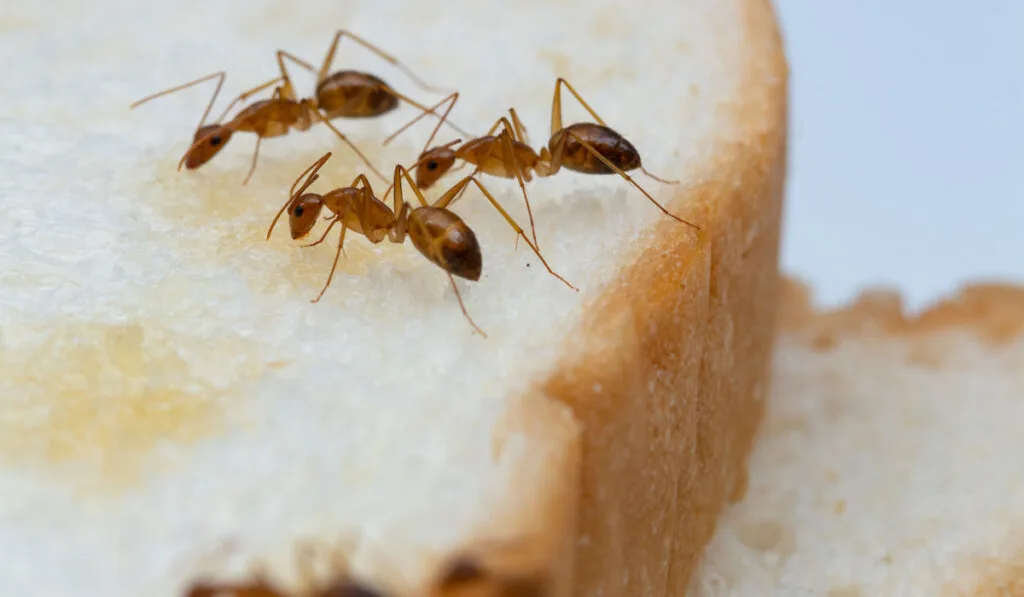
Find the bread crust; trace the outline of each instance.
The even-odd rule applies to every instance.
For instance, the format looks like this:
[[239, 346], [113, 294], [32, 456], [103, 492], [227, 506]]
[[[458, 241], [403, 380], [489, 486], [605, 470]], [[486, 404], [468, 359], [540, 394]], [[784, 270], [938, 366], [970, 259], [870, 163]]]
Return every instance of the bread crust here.
[[[548, 449], [561, 445], [566, 457], [548, 457], [547, 484], [522, 483], [523, 490], [496, 509], [493, 529], [482, 529], [478, 541], [483, 547], [494, 529], [524, 529], [516, 566], [493, 565], [488, 595], [683, 595], [698, 555], [713, 533], [717, 516], [727, 500], [742, 497], [746, 481], [745, 462], [761, 419], [768, 388], [779, 284], [778, 263], [780, 218], [786, 171], [788, 69], [771, 0], [743, 0], [746, 71], [735, 101], [723, 107], [734, 129], [719, 137], [712, 159], [700, 172], [705, 183], [680, 190], [669, 209], [704, 228], [699, 241], [672, 222], [658, 221], [647, 245], [622, 263], [618, 276], [589, 305], [576, 333], [567, 338], [561, 359], [512, 412], [508, 431], [547, 427], [559, 435], [545, 438]], [[523, 460], [522, 479], [538, 479], [535, 461]], [[577, 425], [549, 425], [567, 413], [553, 404], [566, 407]], [[542, 585], [523, 583], [528, 578], [551, 579]], [[522, 508], [521, 499], [545, 507]]]
[[973, 283], [964, 285], [952, 296], [938, 301], [916, 314], [908, 313], [898, 292], [885, 289], [865, 290], [846, 307], [833, 310], [819, 310], [813, 304], [811, 288], [797, 279], [786, 279], [779, 317], [780, 328], [822, 349], [831, 347], [842, 338], [870, 335], [896, 335], [914, 338], [950, 331], [965, 331], [988, 343], [999, 345], [1015, 339], [1024, 333], [1024, 286], [989, 283]]

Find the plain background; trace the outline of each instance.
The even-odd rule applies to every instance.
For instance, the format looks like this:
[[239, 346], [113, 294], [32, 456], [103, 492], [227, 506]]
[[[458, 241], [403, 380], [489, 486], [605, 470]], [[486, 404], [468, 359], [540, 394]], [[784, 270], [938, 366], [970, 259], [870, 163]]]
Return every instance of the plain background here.
[[785, 270], [813, 283], [819, 302], [830, 307], [847, 301], [863, 286], [892, 285], [901, 289], [912, 309], [952, 292], [963, 281], [992, 280], [1024, 282], [1024, 0], [776, 0], [791, 66], [791, 153], [782, 260]]

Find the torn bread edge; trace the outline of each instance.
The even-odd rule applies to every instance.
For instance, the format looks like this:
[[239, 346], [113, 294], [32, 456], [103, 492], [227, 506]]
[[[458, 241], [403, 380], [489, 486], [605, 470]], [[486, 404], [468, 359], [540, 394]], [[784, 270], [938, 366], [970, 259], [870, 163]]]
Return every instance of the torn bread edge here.
[[829, 310], [820, 309], [814, 305], [812, 290], [808, 285], [796, 279], [786, 279], [778, 319], [780, 329], [820, 349], [829, 348], [841, 340], [855, 337], [876, 336], [926, 337], [931, 334], [958, 331], [968, 331], [980, 340], [996, 346], [1018, 339], [1024, 332], [1024, 286], [1000, 283], [972, 283], [963, 285], [953, 295], [939, 300], [917, 313], [909, 313], [899, 292], [893, 289], [874, 288], [863, 291], [845, 307]]
[[718, 139], [700, 185], [683, 186], [669, 208], [703, 225], [699, 242], [661, 220], [651, 242], [620, 268], [620, 274], [588, 307], [577, 332], [566, 339], [562, 359], [511, 410], [503, 429], [528, 438], [529, 450], [520, 460], [518, 491], [496, 504], [493, 518], [465, 543], [464, 549], [438, 561], [436, 578], [421, 594], [530, 596], [611, 595], [683, 596], [701, 551], [713, 534], [717, 517], [727, 501], [742, 498], [746, 483], [746, 464], [767, 400], [780, 282], [778, 259], [782, 205], [786, 177], [788, 68], [771, 0], [739, 0], [746, 33], [743, 54], [746, 66], [736, 98], [721, 107], [732, 127]]

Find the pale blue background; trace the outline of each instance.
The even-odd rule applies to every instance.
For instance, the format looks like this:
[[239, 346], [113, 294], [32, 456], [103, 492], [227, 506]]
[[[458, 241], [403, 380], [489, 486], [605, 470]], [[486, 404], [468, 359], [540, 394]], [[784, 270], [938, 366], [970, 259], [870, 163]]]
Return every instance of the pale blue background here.
[[1024, 281], [1024, 0], [776, 0], [791, 63], [791, 166], [782, 263], [787, 271], [812, 280], [821, 301], [831, 306], [849, 299], [863, 284], [898, 283], [913, 308], [950, 292], [963, 280], [982, 278]]

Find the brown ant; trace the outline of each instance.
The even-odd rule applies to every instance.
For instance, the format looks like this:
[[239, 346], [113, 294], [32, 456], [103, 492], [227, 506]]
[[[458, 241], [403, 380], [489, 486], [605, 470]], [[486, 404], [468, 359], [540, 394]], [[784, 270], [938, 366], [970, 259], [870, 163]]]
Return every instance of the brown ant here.
[[[313, 228], [322, 209], [326, 207], [332, 214], [330, 223], [319, 240], [307, 246], [312, 246], [323, 242], [332, 227], [341, 221], [337, 251], [327, 280], [319, 295], [310, 302], [319, 302], [330, 284], [343, 248], [346, 231], [350, 229], [365, 236], [371, 243], [378, 244], [386, 238], [396, 244], [403, 243], [407, 236], [422, 255], [446, 272], [464, 315], [475, 330], [487, 337], [468, 314], [453, 277], [457, 276], [472, 281], [478, 281], [482, 271], [482, 254], [475, 234], [463, 220], [446, 207], [472, 181], [516, 232], [524, 239], [551, 274], [575, 290], [579, 290], [552, 270], [538, 250], [528, 239], [522, 229], [474, 176], [467, 176], [431, 205], [416, 186], [407, 170], [402, 165], [396, 165], [392, 185], [394, 196], [392, 209], [376, 197], [369, 181], [364, 175], [357, 176], [350, 186], [332, 190], [323, 195], [305, 192], [319, 176], [318, 171], [332, 156], [328, 152], [296, 178], [289, 192], [289, 198], [276, 215], [267, 232], [267, 240], [280, 217], [287, 209], [292, 239], [304, 238]], [[420, 206], [412, 207], [403, 200], [402, 182], [403, 177], [417, 196]], [[304, 176], [306, 181], [296, 190]]]
[[[580, 173], [593, 175], [618, 174], [640, 191], [666, 215], [697, 230], [699, 226], [677, 217], [660, 204], [626, 172], [638, 169], [654, 180], [668, 184], [679, 184], [675, 181], [661, 179], [645, 169], [638, 151], [630, 141], [608, 126], [564, 78], [558, 78], [554, 89], [551, 117], [551, 135], [547, 145], [537, 153], [529, 144], [526, 129], [519, 119], [513, 107], [508, 110], [512, 121], [502, 116], [484, 136], [470, 140], [454, 148], [453, 144], [427, 149], [441, 126], [439, 121], [414, 166], [416, 185], [422, 189], [428, 188], [449, 171], [457, 160], [476, 165], [473, 174], [484, 173], [494, 176], [517, 179], [526, 198], [525, 182], [532, 181], [531, 171], [541, 177], [553, 176], [563, 168]], [[582, 122], [563, 127], [562, 118], [561, 89], [563, 84], [598, 123]], [[451, 102], [441, 118], [446, 119], [458, 99], [458, 93], [453, 93], [437, 104], [434, 109], [446, 102]], [[388, 143], [426, 114], [421, 114], [386, 139], [384, 144]], [[500, 126], [501, 132], [495, 135]]]
[[[219, 77], [217, 87], [196, 129], [193, 142], [180, 161], [178, 167], [198, 168], [214, 157], [227, 144], [234, 132], [252, 132], [258, 136], [250, 170], [242, 184], [247, 184], [256, 167], [262, 138], [285, 136], [292, 130], [305, 131], [317, 122], [323, 122], [345, 143], [352, 149], [375, 174], [387, 180], [355, 145], [328, 120], [336, 118], [375, 118], [391, 112], [403, 101], [425, 112], [428, 108], [396, 91], [375, 75], [351, 70], [344, 70], [328, 75], [340, 40], [345, 35], [388, 62], [398, 67], [423, 88], [434, 90], [398, 60], [357, 36], [345, 30], [338, 30], [318, 72], [315, 98], [298, 98], [284, 63], [285, 58], [312, 72], [317, 70], [307, 62], [284, 50], [277, 50], [277, 59], [280, 75], [239, 95], [231, 101], [214, 124], [205, 124], [227, 75], [221, 71], [148, 96], [132, 104], [132, 109], [151, 100], [192, 86]], [[234, 105], [276, 84], [271, 99], [257, 101], [245, 107], [228, 122], [221, 124]], [[461, 129], [451, 123], [452, 127], [461, 133]]]

